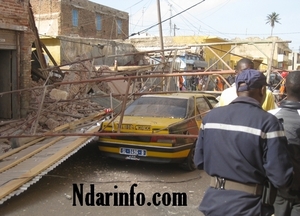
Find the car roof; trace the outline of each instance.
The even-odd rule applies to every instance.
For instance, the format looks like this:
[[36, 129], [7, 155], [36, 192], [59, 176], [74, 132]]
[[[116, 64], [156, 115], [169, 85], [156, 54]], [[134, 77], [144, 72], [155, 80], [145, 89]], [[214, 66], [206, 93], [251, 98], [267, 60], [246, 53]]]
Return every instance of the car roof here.
[[154, 94], [144, 95], [141, 97], [157, 97], [172, 98], [176, 97], [177, 98], [183, 98], [187, 99], [192, 97], [199, 96], [214, 97], [214, 96], [209, 94], [197, 93], [198, 92], [192, 93], [188, 92], [184, 93], [180, 92], [180, 93], [161, 94]]

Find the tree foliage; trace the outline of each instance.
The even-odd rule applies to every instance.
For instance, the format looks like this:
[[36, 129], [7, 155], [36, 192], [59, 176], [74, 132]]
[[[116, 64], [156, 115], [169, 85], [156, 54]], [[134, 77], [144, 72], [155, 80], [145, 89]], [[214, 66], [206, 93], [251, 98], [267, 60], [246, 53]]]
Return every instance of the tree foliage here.
[[267, 15], [267, 20], [266, 24], [270, 24], [271, 26], [271, 37], [273, 34], [273, 30], [276, 22], [277, 23], [282, 24], [278, 21], [280, 20], [279, 16], [280, 15], [275, 12], [271, 12], [273, 13]]

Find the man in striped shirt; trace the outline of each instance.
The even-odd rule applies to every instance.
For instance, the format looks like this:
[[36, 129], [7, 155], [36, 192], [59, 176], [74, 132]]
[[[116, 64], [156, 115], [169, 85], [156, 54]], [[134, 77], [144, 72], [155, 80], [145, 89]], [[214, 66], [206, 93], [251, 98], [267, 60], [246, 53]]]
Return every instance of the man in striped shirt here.
[[265, 216], [273, 214], [273, 206], [262, 204], [262, 193], [263, 185], [267, 179], [277, 188], [285, 187], [290, 185], [293, 179], [293, 167], [288, 154], [286, 137], [284, 135], [283, 127], [277, 118], [271, 114], [263, 110], [261, 106], [265, 98], [266, 90], [266, 78], [261, 72], [251, 69], [245, 69], [236, 78], [236, 88], [238, 97], [226, 106], [216, 108], [210, 111], [203, 119], [195, 150], [194, 162], [198, 169], [203, 169], [207, 174], [211, 176], [211, 183], [204, 196], [199, 208], [205, 215], [220, 216], [224, 215]]

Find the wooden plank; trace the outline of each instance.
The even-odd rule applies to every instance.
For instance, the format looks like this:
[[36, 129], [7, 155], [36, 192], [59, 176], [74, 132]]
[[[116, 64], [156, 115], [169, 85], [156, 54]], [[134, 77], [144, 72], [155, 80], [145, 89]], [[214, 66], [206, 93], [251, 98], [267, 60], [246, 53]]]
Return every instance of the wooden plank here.
[[66, 129], [71, 128], [75, 126], [86, 122], [87, 121], [95, 120], [100, 118], [101, 117], [105, 115], [105, 112], [98, 112], [100, 113], [93, 114], [87, 117], [85, 117], [71, 123], [68, 123], [58, 127], [49, 132], [49, 133], [53, 132], [57, 132], [62, 131]]
[[[144, 70], [148, 70], [153, 68], [151, 67], [155, 67], [152, 65], [143, 65], [141, 66], [119, 66], [117, 67], [117, 71], [129, 71]], [[115, 66], [113, 66], [111, 67], [108, 68], [113, 71], [115, 70]]]
[[[60, 132], [65, 130], [69, 128], [75, 127], [75, 126], [86, 122], [91, 120], [98, 119], [104, 115], [106, 113], [104, 112], [98, 112], [100, 113], [93, 114], [89, 116], [73, 122], [62, 125], [52, 130], [45, 133], [46, 134], [52, 133], [55, 132]], [[22, 146], [12, 150], [0, 156], [0, 161], [22, 150], [40, 141], [45, 139], [45, 137], [40, 137]]]
[[24, 119], [13, 119], [15, 120], [11, 120], [0, 122], [0, 126], [2, 126], [7, 124], [16, 123], [14, 122], [24, 121]]
[[29, 158], [45, 149], [61, 140], [65, 137], [63, 136], [61, 137], [59, 137], [53, 140], [47, 144], [46, 144], [39, 148], [33, 151], [29, 154], [28, 154], [21, 158], [0, 169], [0, 173], [1, 173], [13, 167]]
[[[29, 2], [28, 11], [29, 17], [29, 21], [30, 25], [35, 37], [34, 45], [35, 45], [38, 57], [39, 62], [41, 67], [41, 69], [45, 69], [47, 67], [45, 58], [42, 52], [42, 48], [41, 43], [39, 36], [38, 30], [35, 24], [34, 17], [31, 4]], [[43, 71], [41, 72], [47, 79], [48, 75], [48, 71]]]
[[45, 139], [45, 137], [40, 137], [42, 138], [38, 138], [22, 146], [12, 150], [0, 156], [0, 161], [20, 151], [36, 143]]
[[[41, 40], [40, 42], [43, 49], [49, 57], [52, 62], [54, 66], [58, 66], [57, 62], [55, 60], [45, 45]], [[57, 67], [57, 69], [58, 73], [62, 75], [63, 77], [63, 72], [61, 71], [59, 67]]]
[[[53, 155], [49, 157], [45, 160], [16, 179], [14, 179], [10, 181], [6, 184], [1, 187], [0, 194], [0, 199], [1, 199], [8, 195], [12, 192], [17, 189], [43, 171], [58, 161], [65, 156], [73, 151], [89, 139], [91, 137], [79, 137], [79, 138]], [[95, 127], [95, 128], [89, 131], [88, 132], [92, 133], [98, 131], [98, 127]]]

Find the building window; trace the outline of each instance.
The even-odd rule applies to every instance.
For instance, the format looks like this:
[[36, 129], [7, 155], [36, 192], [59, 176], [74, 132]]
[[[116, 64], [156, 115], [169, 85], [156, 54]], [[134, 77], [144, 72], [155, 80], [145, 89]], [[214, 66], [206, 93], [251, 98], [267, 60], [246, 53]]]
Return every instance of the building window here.
[[96, 16], [96, 29], [97, 31], [101, 31], [102, 27], [102, 20], [100, 15], [98, 13]]
[[117, 20], [117, 34], [122, 34], [122, 20], [118, 19], [120, 20]]
[[73, 26], [76, 26], [77, 28], [78, 24], [78, 10], [74, 9], [72, 11], [72, 22]]

